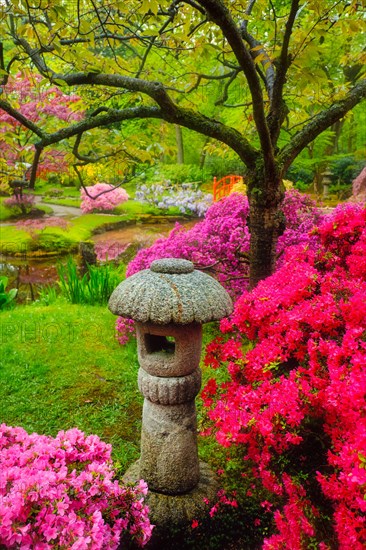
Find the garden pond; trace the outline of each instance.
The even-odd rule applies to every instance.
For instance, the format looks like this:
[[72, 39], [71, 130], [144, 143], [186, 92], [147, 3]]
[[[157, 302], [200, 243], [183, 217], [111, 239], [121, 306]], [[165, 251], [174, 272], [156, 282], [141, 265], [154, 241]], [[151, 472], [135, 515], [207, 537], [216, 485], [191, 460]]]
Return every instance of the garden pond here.
[[[63, 256], [57, 256], [47, 257], [43, 255], [37, 256], [8, 256], [0, 254], [0, 275], [8, 276], [9, 282], [8, 288], [18, 288], [17, 302], [26, 302], [35, 300], [39, 294], [39, 289], [46, 285], [53, 285], [57, 279], [57, 263], [62, 260]], [[168, 235], [178, 220], [165, 220], [163, 221], [131, 224], [121, 228], [108, 230], [93, 235], [91, 239], [97, 247], [116, 247], [121, 250], [130, 250], [133, 256], [140, 248], [148, 247], [159, 238]], [[198, 220], [179, 220], [180, 224], [187, 228], [192, 227]]]

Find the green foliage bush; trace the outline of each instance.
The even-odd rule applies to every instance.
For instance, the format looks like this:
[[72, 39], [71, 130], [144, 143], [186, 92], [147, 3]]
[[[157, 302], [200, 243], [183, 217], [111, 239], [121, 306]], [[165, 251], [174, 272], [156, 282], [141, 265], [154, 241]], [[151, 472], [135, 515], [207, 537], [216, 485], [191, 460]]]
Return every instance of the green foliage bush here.
[[286, 179], [294, 182], [294, 186], [300, 191], [304, 191], [308, 190], [310, 185], [313, 181], [315, 173], [312, 169], [300, 166], [292, 165], [288, 171], [286, 175]]
[[39, 235], [36, 239], [29, 240], [29, 246], [30, 250], [41, 250], [45, 253], [54, 254], [64, 254], [69, 252], [77, 247], [77, 243], [60, 233], [43, 233]]
[[204, 183], [212, 180], [212, 170], [205, 168], [201, 168], [197, 165], [189, 164], [160, 164], [159, 166], [155, 166], [146, 170], [145, 177], [143, 178], [147, 184], [150, 182], [155, 182], [168, 181], [173, 184], [190, 183], [194, 182], [199, 186]]
[[198, 165], [184, 164], [172, 164], [170, 165], [164, 165], [157, 170], [159, 176], [174, 183], [191, 183], [193, 182], [202, 183], [212, 178], [209, 170], [201, 169]]
[[109, 264], [105, 264], [98, 266], [89, 265], [85, 274], [79, 274], [78, 268], [74, 259], [70, 257], [65, 265], [59, 263], [57, 269], [61, 293], [68, 301], [74, 304], [105, 305], [107, 302], [112, 292], [121, 280], [121, 276], [117, 269]]
[[352, 156], [347, 156], [338, 159], [332, 162], [330, 166], [332, 174], [332, 184], [337, 185], [347, 186], [352, 184], [353, 179], [360, 173], [365, 163], [356, 159]]
[[211, 175], [211, 180], [215, 175], [218, 179], [230, 174], [245, 175], [245, 171], [246, 169], [242, 162], [236, 158], [226, 158], [214, 156], [207, 158], [205, 164], [205, 168]]
[[17, 289], [11, 289], [7, 292], [6, 289], [8, 282], [8, 278], [5, 276], [0, 276], [0, 310], [6, 309], [14, 300], [16, 296], [17, 292]]
[[11, 210], [5, 205], [4, 204], [5, 197], [0, 197], [0, 221], [4, 221], [10, 218], [11, 218], [12, 214]]
[[[360, 161], [354, 155], [333, 155], [333, 156], [314, 158], [315, 159], [299, 159], [287, 170], [286, 178], [294, 182], [295, 187], [301, 191], [307, 191], [314, 180], [317, 170], [322, 172], [321, 166], [327, 164], [331, 172], [331, 181], [330, 192], [345, 195], [346, 192], [351, 193], [351, 185], [353, 180], [361, 171], [364, 165], [364, 161]], [[346, 196], [342, 196], [339, 198], [346, 198]]]

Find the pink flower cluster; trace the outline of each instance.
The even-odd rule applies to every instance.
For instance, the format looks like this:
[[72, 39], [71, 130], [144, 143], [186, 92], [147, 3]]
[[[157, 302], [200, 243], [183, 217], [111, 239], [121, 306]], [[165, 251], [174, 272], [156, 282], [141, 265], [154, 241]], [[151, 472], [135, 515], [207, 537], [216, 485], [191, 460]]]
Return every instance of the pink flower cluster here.
[[132, 335], [135, 335], [135, 324], [134, 320], [122, 317], [117, 317], [115, 327], [116, 333], [116, 337], [120, 345], [126, 345]]
[[111, 211], [117, 206], [128, 200], [129, 197], [127, 193], [123, 188], [114, 186], [106, 183], [98, 183], [85, 189], [81, 189], [81, 209], [83, 213], [87, 213], [97, 211]]
[[132, 539], [142, 546], [150, 539], [152, 527], [148, 518], [148, 509], [144, 503], [147, 487], [143, 480], [135, 487], [121, 485], [115, 480], [110, 456], [111, 448], [94, 435], [86, 436], [77, 429], [59, 432], [56, 438], [35, 434], [29, 435], [24, 429], [1, 424], [0, 432], [0, 546], [7, 548], [21, 548], [25, 550], [44, 550], [58, 548], [66, 548], [72, 550], [94, 550], [117, 549], [122, 535]]
[[329, 550], [328, 546], [322, 542], [316, 545], [315, 532], [313, 525], [309, 518], [314, 521], [319, 517], [319, 513], [306, 496], [306, 493], [302, 486], [294, 483], [288, 475], [284, 473], [283, 478], [283, 483], [284, 491], [288, 500], [284, 506], [282, 511], [276, 510], [274, 514], [274, 520], [279, 533], [269, 538], [264, 540], [263, 550], [280, 550], [284, 549], [295, 550], [308, 549], [309, 545], [305, 546], [304, 541], [310, 541], [314, 543], [319, 550]]
[[[77, 121], [81, 119], [83, 114], [80, 110], [73, 109], [73, 104], [80, 102], [80, 97], [74, 94], [65, 94], [56, 86], [44, 86], [44, 80], [42, 76], [36, 73], [27, 75], [26, 73], [19, 72], [14, 77], [10, 77], [7, 83], [3, 88], [4, 97], [18, 99], [21, 113], [34, 122], [39, 121], [44, 114], [48, 116], [57, 118], [66, 122]], [[14, 119], [8, 114], [4, 112], [1, 116], [2, 120], [12, 126], [21, 126], [20, 122]], [[5, 129], [0, 131], [5, 133]]]
[[[216, 382], [209, 382], [202, 395], [210, 413], [217, 439], [224, 446], [243, 445], [245, 458], [262, 488], [272, 494], [274, 504], [283, 503], [274, 516], [279, 533], [265, 541], [265, 550], [292, 548], [304, 550], [310, 547], [326, 550], [331, 543], [316, 527], [326, 497], [332, 503], [334, 528], [340, 550], [362, 550], [366, 544], [366, 210], [360, 205], [347, 205], [338, 208], [312, 231], [311, 237], [317, 240], [317, 248], [302, 244], [291, 247], [285, 252], [281, 267], [270, 277], [262, 282], [251, 292], [245, 292], [237, 302], [232, 317], [221, 323], [222, 336], [208, 346], [205, 363], [216, 368], [226, 364], [231, 379], [218, 392]], [[322, 490], [324, 497], [313, 499]]]
[[[141, 250], [130, 263], [127, 269], [127, 276], [149, 267], [152, 261], [164, 257], [177, 257], [191, 260], [200, 269], [205, 269], [209, 271], [224, 285], [234, 298], [238, 297], [247, 287], [249, 267], [248, 259], [250, 235], [247, 225], [247, 219], [249, 208], [247, 197], [234, 193], [228, 197], [212, 205], [207, 211], [204, 220], [188, 230], [177, 224], [168, 237], [159, 239], [149, 248]], [[287, 247], [293, 244], [304, 242], [310, 244], [316, 240], [313, 236], [309, 235], [309, 231], [320, 218], [321, 214], [311, 199], [295, 190], [286, 192], [283, 209], [287, 221], [285, 234], [279, 239], [278, 250], [279, 257]]]

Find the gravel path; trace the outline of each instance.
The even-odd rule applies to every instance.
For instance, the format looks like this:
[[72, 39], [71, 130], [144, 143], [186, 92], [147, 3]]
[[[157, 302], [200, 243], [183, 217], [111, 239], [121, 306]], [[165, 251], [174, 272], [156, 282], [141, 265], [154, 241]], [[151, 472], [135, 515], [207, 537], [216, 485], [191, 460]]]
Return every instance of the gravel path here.
[[59, 217], [63, 217], [72, 218], [78, 217], [82, 215], [81, 209], [80, 208], [48, 203], [43, 201], [41, 197], [37, 197], [35, 202], [39, 206], [46, 206], [53, 209], [52, 215]]

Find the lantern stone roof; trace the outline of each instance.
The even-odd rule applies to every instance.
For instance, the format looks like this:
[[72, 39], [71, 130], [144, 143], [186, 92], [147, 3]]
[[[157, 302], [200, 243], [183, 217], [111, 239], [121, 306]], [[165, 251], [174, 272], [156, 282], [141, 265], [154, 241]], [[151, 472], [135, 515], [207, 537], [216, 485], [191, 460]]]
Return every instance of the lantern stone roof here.
[[109, 301], [109, 308], [112, 313], [144, 323], [149, 322], [163, 325], [171, 323], [185, 325], [193, 322], [204, 323], [221, 319], [229, 315], [233, 308], [231, 298], [225, 289], [212, 277], [200, 271], [194, 269], [193, 263], [187, 260], [170, 258], [153, 261], [149, 269], [143, 270], [129, 277], [119, 284], [113, 292]]

